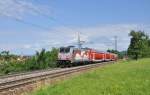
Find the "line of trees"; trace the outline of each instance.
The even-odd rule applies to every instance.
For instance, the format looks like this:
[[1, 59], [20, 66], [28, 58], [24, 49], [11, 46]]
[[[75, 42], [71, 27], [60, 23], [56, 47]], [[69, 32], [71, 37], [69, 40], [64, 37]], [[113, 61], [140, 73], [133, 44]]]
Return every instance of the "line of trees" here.
[[[20, 56], [13, 55], [10, 54], [9, 51], [5, 51], [0, 53], [0, 59], [4, 61], [0, 61], [0, 75], [13, 73], [17, 72], [30, 71], [44, 69], [48, 68], [52, 68], [56, 67], [56, 63], [58, 51], [58, 49], [54, 48], [53, 47], [51, 51], [47, 51], [44, 49], [40, 50], [42, 51], [37, 51], [35, 55], [28, 58], [24, 60], [20, 61], [19, 61], [16, 59]], [[15, 57], [13, 58], [12, 56], [13, 56]], [[11, 60], [13, 59], [13, 61]]]
[[129, 57], [137, 60], [138, 58], [149, 57], [150, 57], [150, 39], [148, 35], [142, 31], [136, 31], [132, 30], [129, 34], [129, 35], [131, 38], [130, 44], [127, 51], [128, 53], [128, 55]]
[[9, 51], [3, 51], [1, 52], [0, 53], [0, 63], [6, 61], [4, 62], [8, 61], [12, 60], [10, 61], [17, 60], [17, 57], [19, 56], [12, 54], [11, 55]]

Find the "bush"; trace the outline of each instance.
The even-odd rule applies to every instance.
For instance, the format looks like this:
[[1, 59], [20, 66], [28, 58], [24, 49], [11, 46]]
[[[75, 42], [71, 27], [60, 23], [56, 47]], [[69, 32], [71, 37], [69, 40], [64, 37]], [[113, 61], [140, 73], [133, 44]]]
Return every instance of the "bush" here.
[[50, 68], [54, 68], [56, 67], [56, 63], [58, 50], [54, 48], [50, 51], [45, 51], [45, 49], [42, 49], [42, 51], [38, 52], [35, 53], [37, 54], [28, 59], [21, 61], [9, 61], [7, 60], [0, 64], [1, 65], [0, 68], [0, 74], [2, 74], [0, 75], [13, 73], [17, 72], [30, 71], [44, 69]]

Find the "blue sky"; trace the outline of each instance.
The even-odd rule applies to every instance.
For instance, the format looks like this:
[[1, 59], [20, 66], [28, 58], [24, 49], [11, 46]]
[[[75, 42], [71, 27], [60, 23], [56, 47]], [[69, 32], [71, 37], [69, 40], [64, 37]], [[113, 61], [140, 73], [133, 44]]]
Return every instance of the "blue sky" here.
[[126, 50], [129, 44], [130, 40], [128, 33], [132, 30], [144, 30], [150, 36], [150, 0], [0, 0], [0, 50], [9, 50], [13, 53], [20, 54], [34, 54], [35, 50], [39, 50], [42, 48], [50, 49], [51, 47], [55, 47], [71, 45], [75, 45], [77, 38], [77, 32], [80, 32], [82, 41], [83, 40], [87, 42], [83, 46], [88, 47], [106, 51], [108, 48], [113, 49], [114, 47], [114, 36], [117, 35], [118, 37], [118, 50]]

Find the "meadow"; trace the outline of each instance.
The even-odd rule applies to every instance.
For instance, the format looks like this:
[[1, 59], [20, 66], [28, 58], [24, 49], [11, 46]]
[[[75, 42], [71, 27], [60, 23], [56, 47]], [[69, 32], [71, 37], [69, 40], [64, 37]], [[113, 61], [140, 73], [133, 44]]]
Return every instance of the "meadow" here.
[[121, 61], [114, 63], [116, 64], [107, 65], [103, 67], [98, 68], [89, 72], [79, 75], [67, 80], [61, 82], [54, 85], [46, 86], [35, 91], [29, 94], [30, 95], [150, 95], [150, 58], [143, 58], [145, 59], [140, 59], [137, 61], [129, 60], [131, 61]]

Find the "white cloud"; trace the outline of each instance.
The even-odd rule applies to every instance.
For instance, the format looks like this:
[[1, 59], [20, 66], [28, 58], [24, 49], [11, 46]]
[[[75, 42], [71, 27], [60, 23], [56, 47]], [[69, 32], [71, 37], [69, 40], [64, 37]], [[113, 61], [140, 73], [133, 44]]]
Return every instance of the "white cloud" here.
[[21, 19], [25, 16], [29, 14], [32, 15], [42, 15], [47, 16], [51, 14], [52, 13], [48, 10], [47, 6], [43, 6], [39, 5], [36, 4], [36, 5], [30, 1], [30, 2], [26, 0], [0, 0], [0, 16], [9, 17], [17, 19]]
[[22, 48], [29, 49], [31, 48], [31, 45], [26, 44], [22, 46], [24, 47]]
[[[4, 41], [0, 41], [0, 48], [3, 49], [8, 49], [12, 51], [17, 49], [18, 51], [21, 50], [27, 52], [25, 51], [30, 51], [34, 52], [35, 50], [39, 50], [42, 48], [50, 49], [52, 47], [57, 47], [71, 45], [76, 45], [77, 43], [77, 32], [80, 32], [81, 34], [81, 40], [85, 41], [86, 43], [82, 46], [87, 47], [94, 48], [100, 50], [107, 50], [108, 48], [113, 49], [114, 47], [114, 36], [117, 35], [118, 37], [118, 49], [121, 50], [126, 50], [128, 46], [130, 41], [130, 36], [129, 38], [128, 34], [130, 31], [131, 30], [143, 30], [148, 34], [150, 34], [150, 25], [129, 24], [128, 24], [118, 24], [114, 25], [101, 25], [93, 27], [69, 27], [57, 27], [51, 31], [49, 32], [44, 32], [40, 31], [36, 32], [31, 31], [23, 32], [13, 32], [12, 30], [10, 35], [9, 33], [11, 32], [0, 32], [0, 37], [3, 38]], [[9, 39], [3, 37], [7, 36]], [[5, 43], [6, 41], [7, 39], [7, 44]], [[19, 37], [17, 36], [18, 34], [19, 36]], [[14, 38], [15, 36], [15, 40]]]
[[[115, 24], [113, 25], [101, 25], [93, 27], [81, 27], [83, 28], [75, 27], [57, 27], [54, 31], [53, 33], [47, 33], [45, 37], [45, 42], [46, 40], [48, 45], [49, 44], [51, 46], [61, 46], [66, 45], [64, 46], [71, 45], [76, 45], [77, 41], [77, 32], [80, 32], [81, 34], [81, 40], [85, 41], [86, 43], [85, 42], [84, 46], [98, 49], [103, 50], [107, 50], [109, 48], [114, 49], [114, 36], [118, 36], [118, 49], [121, 50], [126, 50], [128, 46], [130, 41], [130, 37], [128, 35], [131, 30], [144, 30], [145, 32], [150, 34], [150, 27], [149, 25], [139, 24]], [[55, 31], [56, 30], [58, 31]]]

